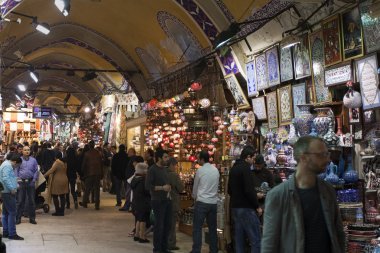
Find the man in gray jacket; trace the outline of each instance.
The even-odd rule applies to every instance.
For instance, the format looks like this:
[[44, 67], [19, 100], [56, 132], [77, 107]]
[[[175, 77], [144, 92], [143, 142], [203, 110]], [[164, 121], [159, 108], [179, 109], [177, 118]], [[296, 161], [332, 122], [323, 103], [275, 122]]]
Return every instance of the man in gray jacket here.
[[317, 175], [324, 171], [330, 160], [330, 154], [323, 140], [317, 137], [305, 136], [299, 139], [294, 147], [294, 155], [298, 164], [296, 172], [292, 178], [276, 187], [269, 192], [266, 198], [264, 217], [264, 225], [263, 236], [261, 246], [261, 253], [315, 253], [319, 252], [330, 253], [343, 253], [345, 249], [345, 236], [334, 189], [330, 184], [319, 179]]

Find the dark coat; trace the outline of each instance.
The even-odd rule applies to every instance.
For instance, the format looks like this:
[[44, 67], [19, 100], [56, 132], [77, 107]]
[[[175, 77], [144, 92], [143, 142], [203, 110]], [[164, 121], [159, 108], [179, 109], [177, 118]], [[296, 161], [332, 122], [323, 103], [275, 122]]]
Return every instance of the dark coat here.
[[144, 213], [149, 212], [151, 208], [150, 201], [151, 203], [150, 193], [145, 188], [145, 175], [143, 176], [136, 175], [132, 180], [131, 183], [131, 187], [133, 191], [133, 196], [132, 203], [133, 209], [135, 212]]
[[55, 161], [55, 152], [51, 149], [45, 149], [42, 154], [41, 165], [41, 169], [43, 173], [47, 172], [52, 166]]
[[129, 158], [126, 152], [124, 151], [120, 151], [114, 155], [112, 159], [111, 168], [111, 174], [120, 180], [125, 180], [125, 173], [127, 166], [129, 162]]
[[91, 149], [85, 153], [82, 165], [82, 170], [83, 176], [84, 178], [92, 176], [102, 176], [103, 174], [103, 170], [102, 166], [103, 166], [101, 154], [95, 149]]
[[66, 152], [67, 156], [66, 158], [67, 166], [67, 176], [70, 181], [70, 179], [72, 180], [77, 178], [77, 173], [79, 174], [80, 171], [79, 166], [79, 160], [75, 152], [75, 149], [71, 147], [69, 147]]

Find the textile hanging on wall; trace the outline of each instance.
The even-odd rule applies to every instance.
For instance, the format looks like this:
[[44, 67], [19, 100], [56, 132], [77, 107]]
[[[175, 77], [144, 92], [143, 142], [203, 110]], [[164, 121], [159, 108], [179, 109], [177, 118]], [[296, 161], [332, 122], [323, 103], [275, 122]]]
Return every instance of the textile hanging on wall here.
[[108, 112], [110, 113], [107, 113], [105, 117], [106, 117], [106, 119], [104, 125], [104, 137], [103, 139], [107, 142], [112, 143], [108, 140], [110, 129], [110, 125], [112, 116], [112, 112]]
[[116, 122], [116, 144], [117, 146], [121, 144], [126, 144], [127, 138], [126, 120], [125, 120], [127, 108], [127, 106], [121, 105], [119, 105], [118, 108], [118, 114]]
[[108, 142], [114, 145], [116, 145], [116, 134], [115, 136], [116, 126], [115, 128], [116, 124], [117, 114], [116, 112], [113, 112], [111, 116], [110, 125], [109, 129]]

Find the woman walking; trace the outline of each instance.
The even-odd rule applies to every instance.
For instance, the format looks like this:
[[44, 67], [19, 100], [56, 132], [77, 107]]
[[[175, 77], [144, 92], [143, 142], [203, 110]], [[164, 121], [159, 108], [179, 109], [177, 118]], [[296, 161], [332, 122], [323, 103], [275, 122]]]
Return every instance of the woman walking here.
[[65, 195], [69, 192], [68, 185], [69, 184], [67, 176], [67, 167], [62, 157], [62, 152], [57, 152], [55, 157], [56, 159], [52, 166], [50, 170], [45, 173], [44, 177], [50, 176], [49, 181], [48, 194], [48, 198], [52, 197], [56, 212], [51, 215], [56, 216], [64, 216], [65, 204]]

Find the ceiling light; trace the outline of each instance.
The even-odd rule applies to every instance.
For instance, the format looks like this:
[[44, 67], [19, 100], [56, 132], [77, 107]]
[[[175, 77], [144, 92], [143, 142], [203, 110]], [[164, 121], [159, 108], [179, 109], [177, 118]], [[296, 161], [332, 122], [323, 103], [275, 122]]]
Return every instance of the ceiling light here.
[[91, 111], [90, 107], [86, 106], [84, 109], [85, 114], [86, 113], [89, 113]]
[[24, 84], [19, 84], [18, 87], [19, 90], [23, 92], [26, 91], [26, 88]]
[[295, 35], [290, 35], [286, 37], [281, 41], [281, 48], [288, 48], [300, 43], [301, 43], [300, 37], [299, 37]]
[[37, 72], [35, 72], [33, 68], [30, 68], [30, 73], [29, 73], [31, 78], [33, 79], [35, 83], [38, 83], [39, 79], [39, 76]]
[[21, 101], [21, 99], [19, 95], [15, 94], [15, 97], [19, 100]]
[[55, 4], [58, 9], [64, 16], [68, 16], [70, 9], [71, 5], [70, 7], [70, 0], [55, 0]]
[[37, 30], [46, 35], [50, 33], [50, 26], [46, 23], [39, 23], [38, 25], [37, 23], [36, 30]]

